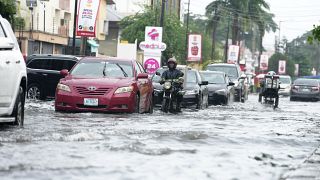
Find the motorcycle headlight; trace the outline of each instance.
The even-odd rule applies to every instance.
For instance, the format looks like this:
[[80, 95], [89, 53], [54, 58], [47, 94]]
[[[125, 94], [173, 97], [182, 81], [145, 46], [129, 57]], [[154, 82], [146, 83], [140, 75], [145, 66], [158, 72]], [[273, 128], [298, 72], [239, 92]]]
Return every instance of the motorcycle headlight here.
[[71, 92], [71, 90], [69, 86], [59, 83], [57, 86], [57, 89], [63, 91], [67, 92]]
[[164, 85], [165, 90], [166, 89], [170, 89], [171, 87], [171, 82], [165, 82]]
[[121, 87], [116, 90], [114, 94], [116, 94], [129, 93], [133, 91], [133, 86], [130, 86], [126, 87]]

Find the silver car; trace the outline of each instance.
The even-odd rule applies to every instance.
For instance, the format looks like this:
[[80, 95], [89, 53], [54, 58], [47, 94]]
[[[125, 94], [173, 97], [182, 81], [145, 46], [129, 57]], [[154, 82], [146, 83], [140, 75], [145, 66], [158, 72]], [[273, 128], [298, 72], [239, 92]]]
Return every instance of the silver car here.
[[320, 99], [320, 81], [315, 79], [308, 79], [300, 78], [296, 80], [295, 80], [292, 86], [291, 91], [290, 99], [291, 101], [300, 100], [312, 100], [319, 101]]

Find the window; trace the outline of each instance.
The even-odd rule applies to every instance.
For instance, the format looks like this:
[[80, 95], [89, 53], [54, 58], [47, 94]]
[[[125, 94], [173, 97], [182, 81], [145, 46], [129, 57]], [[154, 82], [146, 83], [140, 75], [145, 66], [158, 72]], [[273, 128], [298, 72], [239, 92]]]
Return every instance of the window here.
[[197, 83], [197, 76], [195, 72], [193, 71], [188, 71], [187, 74], [187, 83]]
[[36, 59], [32, 61], [27, 65], [28, 68], [35, 69], [39, 69], [50, 70], [50, 68], [52, 60], [48, 59]]
[[0, 37], [7, 37], [3, 28], [2, 24], [0, 22]]
[[70, 71], [75, 64], [76, 63], [75, 61], [67, 60], [63, 60], [53, 59], [52, 62], [51, 70], [60, 71], [64, 69], [66, 69]]
[[135, 64], [135, 68], [137, 75], [143, 72], [137, 62]]

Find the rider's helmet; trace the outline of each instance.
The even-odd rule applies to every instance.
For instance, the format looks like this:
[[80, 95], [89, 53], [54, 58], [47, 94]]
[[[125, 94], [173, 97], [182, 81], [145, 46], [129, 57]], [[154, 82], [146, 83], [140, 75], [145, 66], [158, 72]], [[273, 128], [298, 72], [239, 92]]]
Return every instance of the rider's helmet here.
[[267, 74], [267, 75], [272, 76], [276, 75], [277, 74], [273, 71], [269, 71]]
[[176, 69], [177, 65], [177, 60], [173, 57], [169, 59], [167, 64], [168, 64], [169, 69]]

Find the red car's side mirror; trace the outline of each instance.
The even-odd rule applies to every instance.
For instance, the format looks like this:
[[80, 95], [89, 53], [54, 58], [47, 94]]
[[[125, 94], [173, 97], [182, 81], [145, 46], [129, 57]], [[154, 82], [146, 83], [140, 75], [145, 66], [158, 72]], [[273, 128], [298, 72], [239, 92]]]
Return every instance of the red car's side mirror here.
[[69, 71], [66, 69], [64, 69], [60, 71], [60, 75], [62, 75], [63, 77], [67, 77], [65, 76], [69, 75]]
[[137, 79], [148, 79], [149, 77], [147, 73], [140, 73], [139, 75], [138, 73]]

